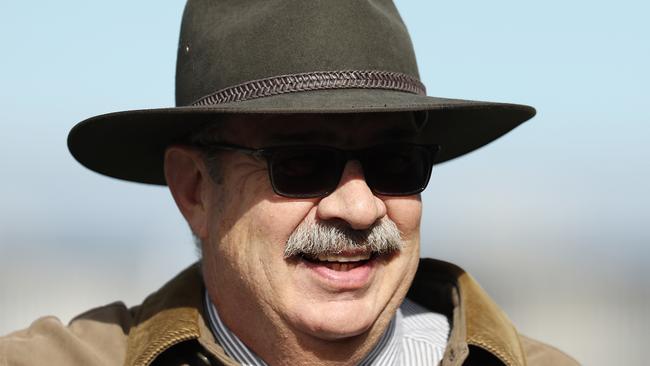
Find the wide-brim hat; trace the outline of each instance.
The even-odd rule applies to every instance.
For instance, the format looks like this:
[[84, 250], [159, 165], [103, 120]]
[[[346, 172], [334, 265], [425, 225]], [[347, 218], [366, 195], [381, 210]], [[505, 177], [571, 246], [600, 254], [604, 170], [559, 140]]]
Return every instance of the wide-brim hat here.
[[218, 123], [225, 114], [246, 114], [253, 118], [258, 114], [316, 114], [406, 112], [418, 112], [421, 129], [418, 141], [442, 146], [435, 163], [447, 161], [487, 144], [534, 116], [534, 108], [524, 105], [428, 97], [419, 77], [414, 51], [406, 27], [391, 0], [339, 0], [317, 1], [291, 0], [189, 0], [184, 11], [178, 52], [176, 76], [176, 107], [125, 111], [95, 116], [77, 124], [68, 135], [68, 148], [79, 162], [90, 169], [109, 176], [143, 183], [164, 184], [163, 159], [165, 148], [173, 143], [182, 142], [205, 124]]

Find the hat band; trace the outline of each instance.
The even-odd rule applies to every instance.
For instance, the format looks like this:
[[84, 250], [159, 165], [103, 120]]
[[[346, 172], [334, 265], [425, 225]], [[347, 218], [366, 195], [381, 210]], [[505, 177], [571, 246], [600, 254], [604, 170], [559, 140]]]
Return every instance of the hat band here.
[[201, 106], [243, 101], [253, 99], [288, 93], [330, 89], [352, 89], [350, 88], [392, 90], [422, 95], [427, 94], [424, 86], [418, 79], [403, 73], [371, 70], [345, 70], [343, 71], [326, 71], [290, 74], [250, 81], [222, 89], [216, 92], [201, 98], [190, 104], [194, 106]]

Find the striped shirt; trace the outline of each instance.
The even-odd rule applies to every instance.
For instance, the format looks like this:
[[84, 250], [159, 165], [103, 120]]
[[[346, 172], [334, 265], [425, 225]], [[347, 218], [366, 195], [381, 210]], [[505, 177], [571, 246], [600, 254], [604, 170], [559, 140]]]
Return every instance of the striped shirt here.
[[[377, 344], [365, 357], [358, 366], [427, 365], [437, 365], [442, 359], [450, 330], [449, 322], [446, 316], [433, 312], [406, 298], [390, 322], [388, 327]], [[209, 325], [217, 341], [223, 348], [226, 354], [243, 365], [250, 366], [266, 366], [265, 362], [251, 350], [221, 321], [216, 308], [210, 300], [206, 290], [205, 295], [205, 302], [209, 319]]]

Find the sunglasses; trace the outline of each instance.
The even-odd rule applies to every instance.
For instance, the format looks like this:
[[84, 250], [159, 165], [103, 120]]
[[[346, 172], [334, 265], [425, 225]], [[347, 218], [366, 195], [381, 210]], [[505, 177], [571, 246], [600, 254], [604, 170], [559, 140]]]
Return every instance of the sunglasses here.
[[361, 163], [366, 183], [374, 194], [393, 196], [406, 196], [422, 192], [428, 184], [435, 155], [440, 147], [436, 145], [422, 145], [406, 143], [397, 144], [385, 144], [357, 150], [345, 150], [324, 146], [308, 146], [304, 145], [272, 147], [257, 149], [228, 144], [210, 144], [205, 148], [217, 150], [235, 151], [266, 159], [272, 188], [276, 194], [290, 198], [307, 198], [324, 197], [332, 193], [338, 185], [347, 162], [354, 159]]

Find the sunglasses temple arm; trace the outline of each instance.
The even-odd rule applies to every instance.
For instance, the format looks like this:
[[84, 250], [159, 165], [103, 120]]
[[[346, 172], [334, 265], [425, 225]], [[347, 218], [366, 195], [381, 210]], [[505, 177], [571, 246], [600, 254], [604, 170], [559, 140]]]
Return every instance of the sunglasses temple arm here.
[[211, 144], [206, 146], [211, 149], [219, 150], [232, 151], [240, 152], [249, 155], [259, 158], [265, 156], [264, 149], [255, 149], [249, 148], [242, 146], [230, 144]]

